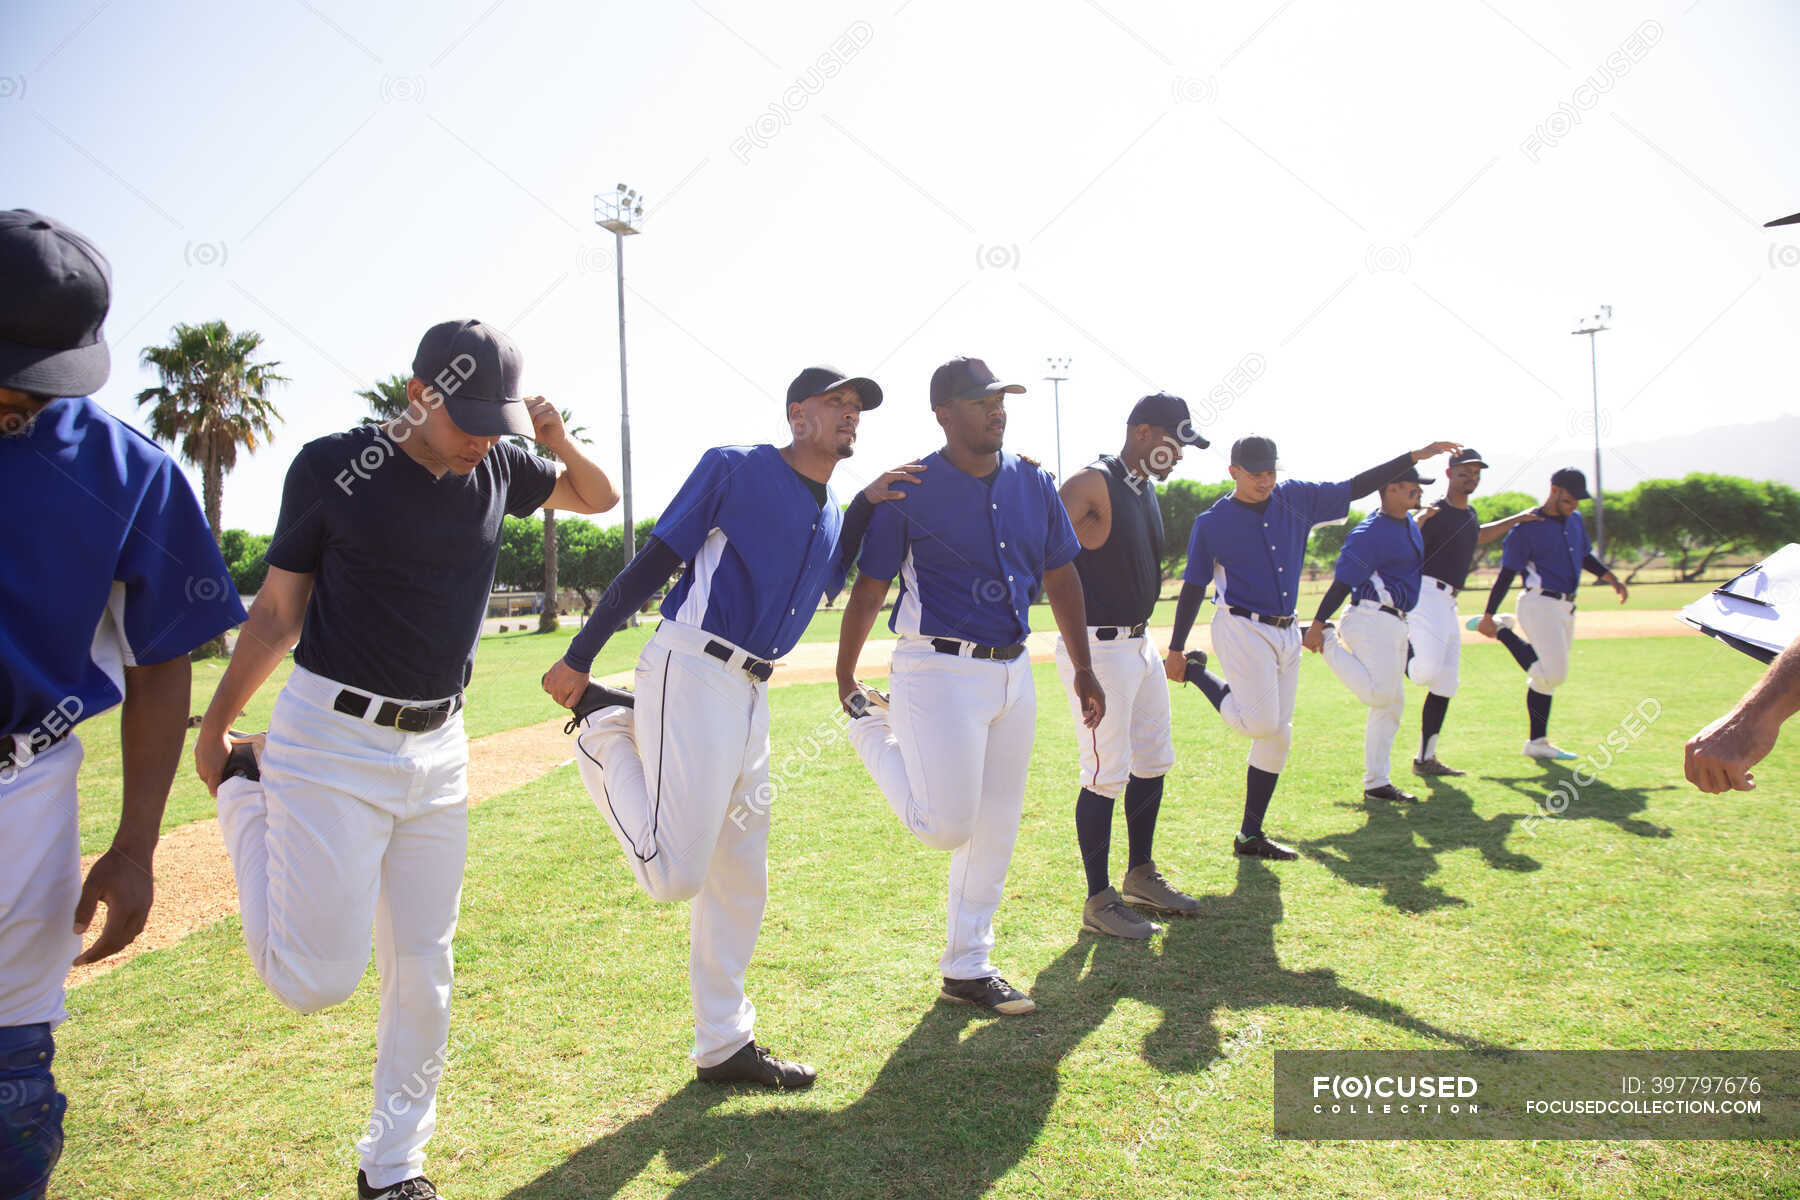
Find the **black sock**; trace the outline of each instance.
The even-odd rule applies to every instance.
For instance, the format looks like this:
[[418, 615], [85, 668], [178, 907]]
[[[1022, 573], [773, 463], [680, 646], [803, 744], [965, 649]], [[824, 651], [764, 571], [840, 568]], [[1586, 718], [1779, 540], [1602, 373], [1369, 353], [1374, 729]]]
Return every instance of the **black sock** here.
[[1220, 708], [1225, 695], [1229, 693], [1229, 685], [1218, 675], [1208, 670], [1202, 669], [1197, 670], [1190, 666], [1187, 675], [1187, 680], [1195, 685], [1216, 710]]
[[1124, 814], [1128, 830], [1128, 870], [1151, 861], [1153, 837], [1163, 791], [1163, 777], [1143, 778], [1134, 775], [1129, 777], [1124, 796]]
[[1246, 785], [1246, 798], [1244, 816], [1239, 836], [1247, 841], [1263, 832], [1263, 821], [1279, 777], [1277, 773], [1267, 772], [1251, 766], [1247, 768]]
[[1537, 661], [1538, 655], [1534, 648], [1512, 630], [1500, 628], [1496, 636], [1498, 641], [1508, 649], [1521, 669], [1528, 670]]
[[1442, 728], [1451, 698], [1429, 691], [1421, 709], [1421, 748], [1418, 756], [1420, 761], [1436, 758], [1436, 740]]
[[1530, 736], [1533, 741], [1546, 738], [1551, 706], [1552, 696], [1528, 687], [1527, 694], [1527, 706], [1530, 722]]
[[1109, 887], [1108, 864], [1114, 800], [1084, 788], [1080, 791], [1075, 808], [1075, 820], [1078, 844], [1087, 881], [1089, 897]]

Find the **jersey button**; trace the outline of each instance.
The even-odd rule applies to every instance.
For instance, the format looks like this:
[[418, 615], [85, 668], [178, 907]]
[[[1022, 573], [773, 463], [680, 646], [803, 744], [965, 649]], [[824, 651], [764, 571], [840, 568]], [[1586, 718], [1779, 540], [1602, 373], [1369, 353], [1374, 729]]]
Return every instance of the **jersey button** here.
[[1006, 576], [1009, 583], [1014, 582], [1014, 576], [1010, 575]]
[[1007, 544], [1003, 541], [999, 541], [999, 548], [1005, 548]]

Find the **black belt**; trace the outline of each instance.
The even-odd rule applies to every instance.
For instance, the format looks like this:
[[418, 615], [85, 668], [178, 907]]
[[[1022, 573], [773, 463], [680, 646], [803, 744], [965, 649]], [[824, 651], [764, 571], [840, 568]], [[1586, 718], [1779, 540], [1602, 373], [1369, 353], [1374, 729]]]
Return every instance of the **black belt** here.
[[1259, 613], [1240, 606], [1228, 606], [1227, 611], [1232, 615], [1251, 619], [1264, 624], [1284, 629], [1291, 627], [1296, 622], [1296, 616], [1290, 615], [1277, 617]]
[[1564, 593], [1540, 588], [1536, 589], [1539, 594], [1554, 600], [1574, 602], [1576, 598], [1575, 593]]
[[1141, 622], [1131, 626], [1112, 626], [1096, 627], [1094, 635], [1097, 641], [1110, 641], [1122, 638], [1135, 638], [1143, 636], [1147, 628], [1147, 622]]
[[461, 692], [447, 700], [428, 705], [398, 703], [390, 700], [383, 700], [372, 719], [368, 717], [369, 707], [377, 698], [345, 688], [338, 695], [333, 706], [335, 711], [361, 719], [371, 719], [374, 724], [407, 732], [430, 732], [440, 728], [464, 706]]
[[27, 762], [64, 740], [72, 730], [73, 726], [68, 726], [42, 740], [45, 730], [40, 726], [33, 730], [16, 735], [7, 735], [0, 739], [0, 770], [10, 767], [19, 760], [16, 756], [18, 739], [26, 740], [28, 753], [23, 761]]
[[943, 638], [933, 638], [930, 643], [938, 653], [961, 656], [965, 645], [969, 646], [968, 657], [976, 659], [1010, 661], [1019, 657], [1025, 650], [1025, 645], [1021, 643], [1004, 646], [991, 646], [967, 643], [955, 639]]
[[1396, 607], [1384, 604], [1374, 605], [1363, 602], [1356, 605], [1356, 607], [1371, 607], [1405, 621], [1406, 613]]
[[1447, 591], [1453, 596], [1458, 595], [1459, 589], [1448, 584], [1438, 579], [1430, 577], [1426, 577], [1431, 584], [1441, 590]]
[[[744, 651], [744, 660], [741, 665], [744, 672], [759, 681], [766, 682], [771, 676], [775, 666], [772, 662], [753, 657]], [[710, 640], [703, 649], [706, 654], [729, 664], [734, 654], [733, 647], [717, 640]]]

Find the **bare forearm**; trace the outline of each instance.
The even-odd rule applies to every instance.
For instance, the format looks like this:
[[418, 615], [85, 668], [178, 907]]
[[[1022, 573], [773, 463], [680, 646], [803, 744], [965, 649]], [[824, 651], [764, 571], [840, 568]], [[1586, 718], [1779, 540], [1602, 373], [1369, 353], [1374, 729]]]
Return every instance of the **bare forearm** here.
[[609, 511], [618, 504], [620, 497], [612, 482], [601, 467], [583, 454], [578, 445], [572, 441], [556, 450], [557, 457], [564, 463], [566, 478], [586, 506], [585, 512], [592, 515]]
[[836, 674], [841, 683], [854, 680], [858, 660], [876, 619], [891, 582], [860, 575], [846, 603], [841, 625]]
[[287, 627], [259, 603], [253, 607], [244, 625], [240, 628], [236, 648], [208, 706], [202, 722], [202, 735], [222, 735], [242, 712], [249, 701], [298, 640], [299, 629]]
[[111, 846], [148, 870], [156, 846], [169, 789], [183, 753], [191, 693], [191, 666], [186, 656], [151, 666], [127, 668], [121, 717], [122, 801], [120, 824]]
[[1043, 580], [1045, 592], [1071, 663], [1076, 670], [1090, 669], [1091, 664], [1086, 622], [1085, 599], [1078, 573], [1071, 563], [1046, 572]]
[[1739, 703], [1735, 715], [1740, 719], [1776, 728], [1800, 710], [1800, 639], [1796, 639], [1774, 660], [1769, 669]]

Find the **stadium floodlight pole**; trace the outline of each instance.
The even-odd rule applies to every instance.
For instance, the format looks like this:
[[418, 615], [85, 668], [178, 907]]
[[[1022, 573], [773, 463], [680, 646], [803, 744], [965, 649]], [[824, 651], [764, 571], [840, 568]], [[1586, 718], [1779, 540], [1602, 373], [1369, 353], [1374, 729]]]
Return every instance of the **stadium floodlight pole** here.
[[1613, 307], [1604, 304], [1595, 315], [1579, 319], [1576, 328], [1570, 332], [1576, 336], [1585, 335], [1589, 337], [1593, 395], [1594, 446], [1594, 484], [1592, 490], [1595, 518], [1595, 534], [1594, 541], [1596, 557], [1604, 561], [1605, 543], [1600, 441], [1601, 425], [1598, 402], [1596, 334], [1610, 328]]
[[1047, 367], [1050, 373], [1043, 378], [1053, 383], [1057, 476], [1059, 483], [1063, 480], [1062, 449], [1060, 419], [1060, 383], [1067, 380], [1067, 373], [1071, 360], [1066, 356], [1051, 356], [1046, 359]]
[[[624, 183], [618, 183], [615, 193], [595, 195], [595, 223], [615, 235], [615, 258], [617, 282], [621, 424], [621, 490], [623, 509], [622, 563], [629, 563], [635, 554], [635, 530], [633, 518], [631, 460], [627, 376], [625, 302], [623, 275], [623, 238], [640, 232], [637, 225], [643, 218], [643, 198]], [[628, 619], [631, 626], [636, 626], [636, 613]]]

